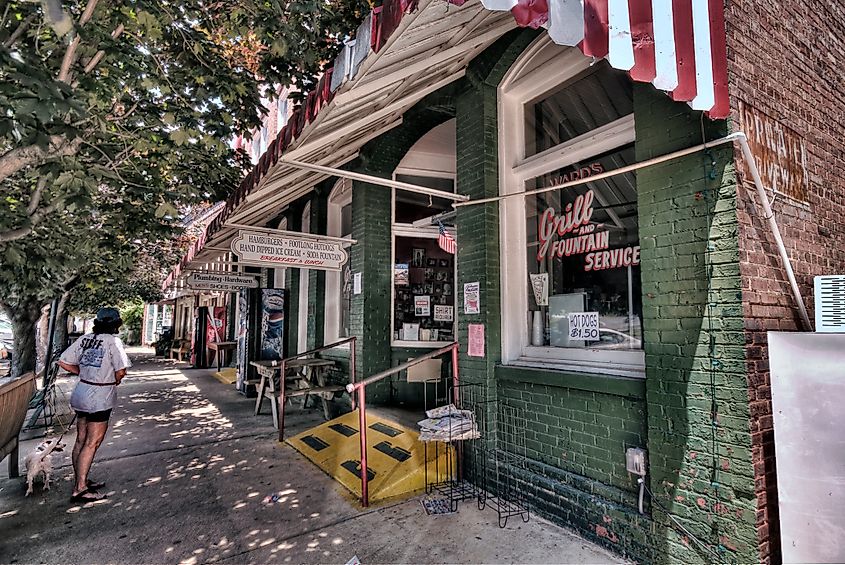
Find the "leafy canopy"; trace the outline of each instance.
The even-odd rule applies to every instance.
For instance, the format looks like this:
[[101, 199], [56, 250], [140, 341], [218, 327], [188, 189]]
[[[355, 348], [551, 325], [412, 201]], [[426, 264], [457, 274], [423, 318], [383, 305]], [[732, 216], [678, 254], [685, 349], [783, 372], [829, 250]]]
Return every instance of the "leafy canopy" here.
[[158, 257], [157, 244], [180, 233], [179, 214], [193, 203], [220, 200], [242, 178], [246, 162], [227, 142], [236, 134], [260, 125], [262, 97], [272, 98], [279, 85], [295, 85], [307, 92], [324, 63], [333, 59], [347, 30], [353, 30], [370, 5], [364, 0], [335, 1], [165, 0], [156, 1], [32, 0], [0, 3], [0, 267], [0, 301], [10, 304], [22, 297], [43, 299], [76, 284], [94, 290], [133, 276], [140, 257]]

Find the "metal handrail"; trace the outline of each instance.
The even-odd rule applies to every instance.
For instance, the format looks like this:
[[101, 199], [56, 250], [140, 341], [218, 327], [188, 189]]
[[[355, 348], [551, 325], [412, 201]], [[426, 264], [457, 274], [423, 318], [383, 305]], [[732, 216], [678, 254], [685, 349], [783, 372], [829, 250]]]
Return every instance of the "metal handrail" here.
[[[359, 429], [361, 457], [360, 467], [362, 491], [362, 507], [368, 507], [369, 503], [368, 495], [367, 458], [366, 405], [365, 392], [366, 386], [398, 373], [429, 359], [451, 352], [452, 356], [452, 373], [454, 386], [457, 394], [459, 381], [458, 362], [459, 343], [456, 342], [371, 376], [359, 382], [352, 382], [346, 386], [347, 392], [351, 394], [357, 391], [357, 400], [359, 415]], [[352, 396], [353, 404], [356, 396]]]
[[[284, 441], [284, 419], [285, 397], [285, 371], [287, 362], [302, 357], [315, 354], [351, 342], [349, 369], [350, 384], [354, 384], [356, 377], [356, 350], [357, 336], [353, 336], [320, 347], [279, 360], [277, 366], [276, 361], [271, 362], [268, 366], [273, 367], [279, 366], [280, 370], [280, 382], [278, 402], [279, 434], [278, 438], [279, 443]], [[353, 409], [355, 408], [353, 398]]]

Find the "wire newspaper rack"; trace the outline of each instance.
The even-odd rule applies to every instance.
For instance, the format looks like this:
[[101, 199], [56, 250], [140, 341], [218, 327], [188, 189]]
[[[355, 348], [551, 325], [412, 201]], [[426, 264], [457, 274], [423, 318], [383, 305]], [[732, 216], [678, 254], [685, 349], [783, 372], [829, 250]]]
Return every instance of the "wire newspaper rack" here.
[[518, 516], [526, 523], [530, 517], [529, 504], [517, 481], [517, 474], [526, 467], [525, 433], [526, 424], [522, 409], [489, 398], [486, 386], [474, 384], [462, 384], [451, 391], [452, 404], [472, 419], [474, 433], [460, 431], [453, 435], [451, 425], [444, 439], [424, 442], [426, 493], [436, 493], [447, 498], [452, 512], [458, 511], [458, 503], [474, 499], [479, 509], [492, 508], [497, 514], [499, 527], [505, 528], [509, 517]]

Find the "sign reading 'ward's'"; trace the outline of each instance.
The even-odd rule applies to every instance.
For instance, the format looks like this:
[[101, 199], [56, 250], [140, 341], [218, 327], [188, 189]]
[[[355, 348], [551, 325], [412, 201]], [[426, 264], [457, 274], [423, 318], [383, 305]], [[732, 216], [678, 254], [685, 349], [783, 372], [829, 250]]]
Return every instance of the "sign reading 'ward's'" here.
[[283, 266], [289, 266], [313, 269], [338, 271], [348, 258], [346, 251], [342, 247], [342, 242], [325, 240], [305, 235], [277, 235], [258, 232], [240, 231], [237, 238], [232, 241], [231, 249], [241, 263], [271, 268]]
[[198, 290], [232, 291], [244, 288], [258, 288], [258, 281], [255, 277], [242, 275], [217, 273], [203, 273], [195, 272], [190, 275], [187, 280], [188, 287]]

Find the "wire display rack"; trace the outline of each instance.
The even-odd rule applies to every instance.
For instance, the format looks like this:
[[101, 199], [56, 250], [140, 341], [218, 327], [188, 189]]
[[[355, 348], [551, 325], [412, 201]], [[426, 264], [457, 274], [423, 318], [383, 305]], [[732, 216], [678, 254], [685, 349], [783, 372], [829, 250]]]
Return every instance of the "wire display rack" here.
[[436, 493], [449, 498], [451, 511], [457, 511], [459, 502], [475, 499], [479, 509], [491, 508], [497, 512], [499, 526], [505, 528], [509, 517], [519, 515], [524, 522], [528, 522], [530, 515], [529, 505], [516, 480], [515, 472], [525, 468], [525, 416], [520, 409], [489, 398], [487, 388], [477, 384], [463, 384], [452, 390], [450, 396], [453, 404], [461, 409], [470, 411], [479, 434], [478, 439], [451, 439], [425, 443], [426, 479], [426, 493]]
[[495, 442], [494, 469], [495, 479], [490, 489], [494, 495], [485, 502], [496, 510], [498, 515], [498, 523], [501, 528], [505, 527], [509, 517], [520, 516], [523, 522], [528, 522], [530, 518], [529, 504], [524, 492], [517, 480], [517, 473], [523, 474], [526, 469], [526, 422], [523, 410], [506, 403], [500, 403], [497, 408]]

